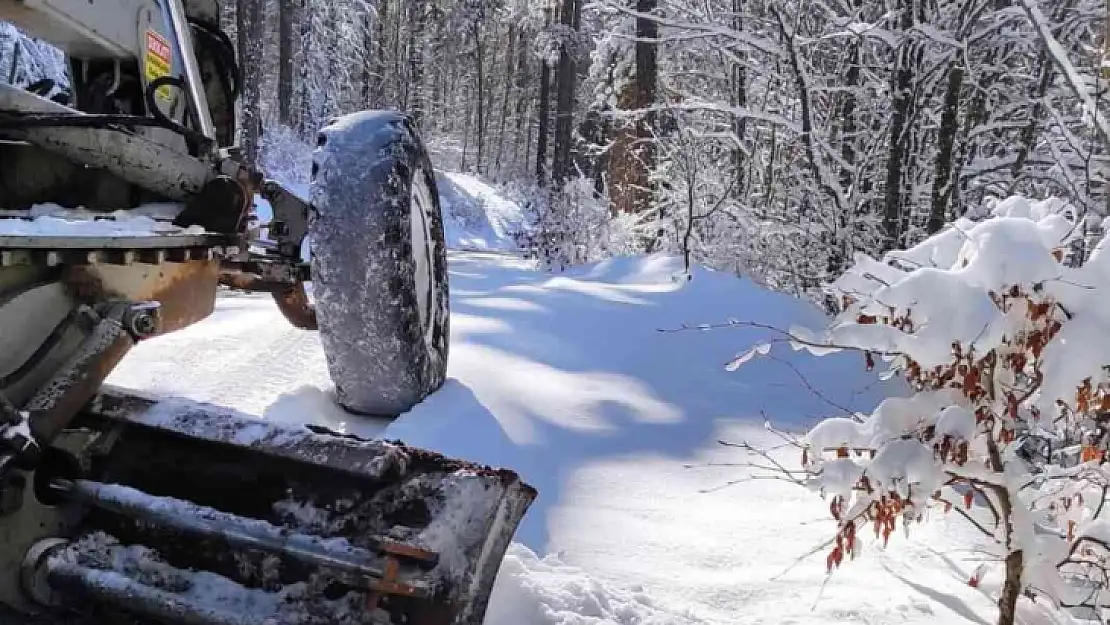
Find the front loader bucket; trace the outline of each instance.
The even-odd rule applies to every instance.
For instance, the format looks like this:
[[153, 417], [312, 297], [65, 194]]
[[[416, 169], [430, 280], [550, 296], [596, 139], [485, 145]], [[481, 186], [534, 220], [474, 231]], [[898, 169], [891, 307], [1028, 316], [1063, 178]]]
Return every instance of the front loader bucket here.
[[40, 517], [41, 535], [23, 535], [27, 544], [20, 574], [27, 612], [39, 612], [65, 623], [75, 615], [103, 625], [159, 622], [201, 624], [346, 624], [477, 625], [482, 622], [497, 570], [513, 533], [537, 493], [510, 471], [490, 469], [396, 443], [272, 425], [225, 409], [181, 400], [157, 401], [105, 390], [58, 440], [37, 472], [20, 514]]

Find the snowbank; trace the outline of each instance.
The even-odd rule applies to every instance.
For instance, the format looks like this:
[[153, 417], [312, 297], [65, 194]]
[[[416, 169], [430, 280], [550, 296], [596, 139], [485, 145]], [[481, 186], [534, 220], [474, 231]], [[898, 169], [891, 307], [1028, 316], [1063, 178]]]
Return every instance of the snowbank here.
[[512, 235], [523, 230], [525, 220], [521, 207], [515, 203], [506, 199], [495, 188], [473, 176], [460, 173], [439, 171], [437, 175], [437, 184], [441, 200], [448, 248], [475, 251], [515, 251], [518, 247]]
[[512, 544], [509, 549], [497, 579], [485, 621], [486, 625], [675, 625], [702, 622], [691, 614], [684, 612], [675, 613], [659, 607], [643, 588], [620, 589], [596, 580], [586, 570], [567, 565], [554, 556], [539, 557], [534, 552], [519, 544]]

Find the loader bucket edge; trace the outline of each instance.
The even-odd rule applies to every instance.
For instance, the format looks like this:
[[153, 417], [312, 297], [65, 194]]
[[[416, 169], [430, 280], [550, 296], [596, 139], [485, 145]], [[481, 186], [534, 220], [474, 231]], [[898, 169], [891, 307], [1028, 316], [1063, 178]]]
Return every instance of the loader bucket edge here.
[[[265, 556], [282, 560], [279, 567], [260, 555], [257, 543], [243, 543], [175, 519], [167, 510], [180, 509], [179, 518], [193, 516], [217, 520], [235, 536], [259, 532], [271, 537], [293, 535], [323, 546], [339, 540], [340, 550], [323, 554], [319, 568], [346, 588], [344, 602], [364, 605], [367, 614], [348, 620], [295, 620], [290, 623], [386, 623], [381, 618], [400, 618], [413, 625], [481, 625], [501, 562], [518, 526], [538, 493], [514, 472], [452, 458], [395, 441], [368, 440], [311, 428], [272, 424], [231, 409], [178, 398], [150, 398], [105, 385], [73, 425], [101, 432], [115, 432], [111, 449], [99, 463], [108, 468], [70, 488], [83, 493], [73, 501], [89, 507], [84, 523], [72, 533], [69, 560], [53, 559], [59, 575], [73, 583], [102, 578], [102, 572], [72, 570], [73, 562], [104, 552], [103, 538], [152, 550], [175, 570], [210, 571], [254, 593], [273, 589], [274, 570], [280, 570], [281, 584], [318, 584], [320, 576], [303, 554], [275, 547]], [[326, 564], [327, 558], [350, 558], [350, 549], [362, 554], [373, 576], [350, 576]], [[322, 599], [304, 600], [305, 615], [320, 607]], [[166, 592], [132, 580], [141, 592]]]

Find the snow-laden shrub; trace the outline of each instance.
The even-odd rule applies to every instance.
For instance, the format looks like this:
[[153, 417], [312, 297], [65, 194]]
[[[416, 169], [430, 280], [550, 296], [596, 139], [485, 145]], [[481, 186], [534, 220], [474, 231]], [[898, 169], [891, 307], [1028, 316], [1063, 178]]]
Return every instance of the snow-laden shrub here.
[[592, 179], [582, 175], [566, 180], [560, 192], [553, 193], [537, 190], [523, 203], [527, 208], [529, 222], [534, 225], [522, 245], [527, 248], [534, 248], [538, 258], [548, 269], [561, 270], [573, 266], [636, 253], [643, 251], [643, 239], [638, 217], [629, 215], [612, 216], [607, 198], [597, 193]]
[[[980, 220], [962, 219], [912, 248], [889, 253], [880, 261], [861, 254], [829, 289], [844, 308], [820, 336], [794, 329], [787, 334], [794, 347], [821, 354], [848, 349], [863, 351], [867, 368], [887, 363], [886, 375], [904, 377], [914, 394], [886, 400], [870, 415], [824, 420], [802, 438], [802, 482], [827, 497], [837, 525], [835, 543], [828, 555], [829, 571], [857, 554], [868, 533], [884, 543], [898, 526], [923, 521], [931, 510], [954, 512], [982, 532], [1003, 573], [999, 601], [999, 623], [1012, 624], [1019, 596], [1081, 611], [1096, 618], [1110, 605], [1110, 517], [1103, 511], [1110, 480], [1106, 456], [1110, 418], [1110, 240], [1103, 239], [1087, 258], [1066, 262], [1082, 234], [1075, 211], [1064, 203], [1012, 197], [995, 205]], [[733, 367], [770, 349], [762, 344], [737, 359]]]

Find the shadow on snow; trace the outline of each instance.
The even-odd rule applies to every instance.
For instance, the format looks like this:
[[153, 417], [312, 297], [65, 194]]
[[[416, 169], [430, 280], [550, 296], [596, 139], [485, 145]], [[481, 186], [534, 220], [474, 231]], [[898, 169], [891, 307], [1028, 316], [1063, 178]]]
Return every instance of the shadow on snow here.
[[633, 259], [615, 261], [597, 271], [554, 275], [489, 262], [476, 255], [456, 254], [452, 260], [452, 354], [447, 385], [385, 430], [387, 436], [465, 459], [513, 469], [539, 490], [539, 497], [522, 524], [517, 539], [541, 553], [548, 539], [548, 517], [572, 471], [596, 460], [644, 453], [687, 458], [711, 443], [719, 421], [729, 419], [769, 420], [781, 427], [801, 429], [821, 417], [870, 408], [882, 397], [858, 354], [842, 354], [818, 358], [780, 346], [771, 353], [775, 359], [755, 360], [732, 374], [723, 365], [738, 352], [771, 336], [767, 331], [744, 327], [707, 331], [659, 332], [689, 324], [723, 322], [726, 316], [786, 328], [793, 324], [820, 325], [826, 321], [820, 312], [788, 296], [772, 293], [730, 276], [701, 271], [686, 285], [636, 279]]

